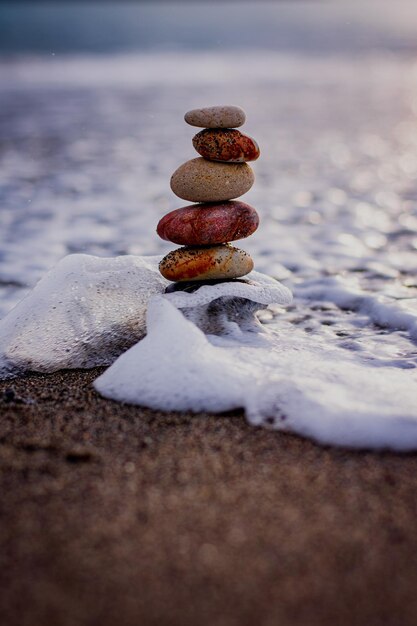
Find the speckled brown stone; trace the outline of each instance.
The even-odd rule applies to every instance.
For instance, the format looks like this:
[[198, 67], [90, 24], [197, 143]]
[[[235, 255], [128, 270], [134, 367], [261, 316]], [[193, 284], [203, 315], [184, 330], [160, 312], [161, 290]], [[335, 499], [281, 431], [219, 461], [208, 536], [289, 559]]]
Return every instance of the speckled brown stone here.
[[206, 129], [196, 134], [193, 140], [193, 146], [200, 155], [206, 159], [214, 161], [238, 163], [241, 162], [253, 161], [259, 158], [260, 154], [260, 150], [258, 145], [255, 140], [235, 129]]
[[252, 186], [255, 179], [253, 171], [247, 163], [222, 163], [211, 161], [199, 157], [190, 160], [180, 166], [171, 177], [171, 189], [180, 198], [193, 202], [218, 202], [237, 198], [246, 193]]
[[215, 246], [199, 248], [187, 247], [180, 248], [171, 252], [162, 259], [159, 266], [161, 274], [167, 279], [173, 281], [184, 281], [229, 278], [237, 278], [248, 274], [253, 268], [253, 261], [249, 254], [237, 248], [226, 245]]
[[255, 209], [249, 205], [239, 201], [230, 201], [217, 204], [200, 204], [187, 206], [170, 212], [161, 219], [157, 227], [157, 233], [161, 238], [178, 244], [187, 246], [220, 244], [248, 237], [256, 230], [259, 224], [259, 217]]
[[205, 128], [234, 128], [242, 126], [246, 120], [246, 115], [243, 109], [237, 106], [231, 105], [225, 105], [221, 106], [214, 106], [191, 110], [186, 113], [184, 119], [189, 125]]

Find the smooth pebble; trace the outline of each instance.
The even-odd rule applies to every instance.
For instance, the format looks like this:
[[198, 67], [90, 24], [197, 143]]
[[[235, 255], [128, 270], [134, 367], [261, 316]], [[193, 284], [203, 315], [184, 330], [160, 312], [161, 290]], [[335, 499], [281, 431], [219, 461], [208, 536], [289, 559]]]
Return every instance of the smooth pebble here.
[[193, 140], [193, 145], [197, 152], [204, 158], [215, 161], [237, 163], [242, 162], [253, 161], [259, 158], [260, 154], [259, 147], [255, 140], [235, 129], [206, 129], [196, 134]]
[[190, 125], [205, 128], [234, 128], [242, 126], [246, 120], [246, 115], [243, 109], [237, 106], [231, 105], [222, 105], [195, 109], [187, 112], [184, 117], [185, 121]]
[[256, 230], [259, 224], [259, 217], [255, 209], [249, 205], [239, 201], [231, 201], [221, 203], [192, 205], [174, 210], [164, 216], [160, 221], [157, 227], [157, 233], [161, 238], [177, 244], [190, 246], [219, 244], [248, 237]]
[[198, 157], [183, 164], [175, 171], [171, 178], [171, 189], [180, 198], [193, 202], [215, 202], [233, 199], [245, 194], [252, 186], [255, 179], [253, 171], [247, 163], [221, 163]]
[[163, 258], [159, 265], [160, 273], [167, 279], [173, 281], [190, 281], [194, 280], [238, 278], [247, 274], [253, 269], [253, 261], [249, 254], [242, 250], [228, 245], [215, 246], [199, 248], [189, 247], [180, 248], [170, 252]]

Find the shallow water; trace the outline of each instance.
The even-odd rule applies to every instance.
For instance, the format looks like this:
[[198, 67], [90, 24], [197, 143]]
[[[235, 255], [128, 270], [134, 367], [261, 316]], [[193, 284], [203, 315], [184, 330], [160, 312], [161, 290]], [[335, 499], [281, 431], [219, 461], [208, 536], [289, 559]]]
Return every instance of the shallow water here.
[[262, 315], [265, 323], [287, 328], [287, 323], [352, 352], [371, 366], [393, 365], [396, 369], [417, 367], [417, 115], [416, 61], [408, 56], [369, 53], [361, 58], [242, 51], [222, 53], [139, 53], [127, 56], [11, 60], [0, 64], [2, 103], [0, 122], [0, 315], [4, 315], [51, 266], [68, 253], [79, 251], [106, 256], [121, 254], [161, 254], [173, 247], [156, 237], [155, 224], [165, 212], [184, 204], [169, 191], [169, 176], [180, 163], [194, 155], [191, 143], [193, 129], [182, 122], [184, 111], [200, 104], [231, 101], [244, 106], [248, 115], [246, 130], [260, 142], [262, 157], [254, 166], [258, 181], [244, 199], [258, 209], [262, 222], [257, 234], [239, 244], [254, 256], [256, 268], [282, 280], [295, 291], [295, 305], [288, 311]]

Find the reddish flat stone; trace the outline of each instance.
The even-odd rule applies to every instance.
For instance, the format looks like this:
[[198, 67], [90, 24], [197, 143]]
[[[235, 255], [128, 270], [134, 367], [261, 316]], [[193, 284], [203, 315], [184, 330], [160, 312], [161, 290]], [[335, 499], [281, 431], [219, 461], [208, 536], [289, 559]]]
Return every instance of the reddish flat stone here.
[[257, 228], [259, 224], [259, 217], [255, 209], [248, 204], [238, 201], [230, 201], [221, 203], [205, 204], [195, 204], [172, 211], [163, 217], [158, 224], [157, 233], [161, 238], [180, 245], [194, 246], [218, 244], [245, 238], [251, 235]]
[[237, 130], [231, 129], [206, 129], [194, 135], [193, 142], [193, 146], [200, 155], [206, 159], [216, 161], [236, 163], [256, 160], [260, 155], [260, 150], [258, 145], [255, 140]]

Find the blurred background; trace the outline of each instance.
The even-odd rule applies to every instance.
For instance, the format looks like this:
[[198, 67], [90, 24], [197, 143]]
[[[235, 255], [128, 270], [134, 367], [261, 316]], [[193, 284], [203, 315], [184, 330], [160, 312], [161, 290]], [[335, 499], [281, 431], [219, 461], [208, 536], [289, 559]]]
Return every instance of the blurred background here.
[[[186, 204], [173, 195], [168, 185], [172, 173], [181, 163], [195, 156], [191, 141], [195, 131], [183, 122], [184, 112], [194, 107], [230, 103], [246, 108], [248, 122], [243, 129], [260, 142], [262, 156], [254, 165], [257, 182], [244, 199], [258, 209], [262, 222], [257, 234], [239, 244], [254, 256], [257, 269], [289, 281], [297, 294], [311, 281], [334, 277], [396, 301], [415, 302], [417, 287], [415, 283], [417, 236], [417, 4], [415, 0], [379, 1], [366, 0], [255, 2], [230, 1], [166, 2], [15, 2], [0, 3], [0, 317], [5, 314], [50, 267], [68, 253], [83, 252], [105, 256], [120, 254], [164, 254], [174, 246], [158, 239], [154, 229], [162, 214]], [[309, 325], [322, 314], [308, 310]], [[345, 315], [340, 324], [353, 324]], [[405, 338], [397, 338], [403, 352]], [[295, 323], [307, 324], [300, 315]]]
[[0, 50], [4, 53], [42, 53], [113, 52], [143, 50], [214, 50], [247, 49], [302, 50], [314, 53], [333, 53], [337, 51], [358, 52], [373, 49], [405, 50], [414, 51], [417, 44], [417, 6], [413, 0], [386, 1], [304, 0], [271, 1], [211, 0], [160, 1], [156, 0], [110, 1], [15, 1], [2, 2], [0, 8]]

